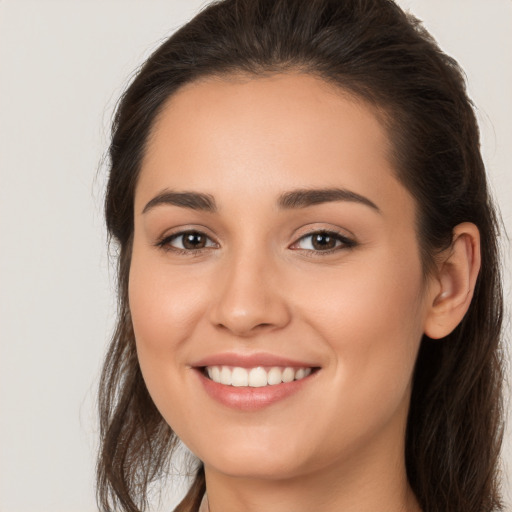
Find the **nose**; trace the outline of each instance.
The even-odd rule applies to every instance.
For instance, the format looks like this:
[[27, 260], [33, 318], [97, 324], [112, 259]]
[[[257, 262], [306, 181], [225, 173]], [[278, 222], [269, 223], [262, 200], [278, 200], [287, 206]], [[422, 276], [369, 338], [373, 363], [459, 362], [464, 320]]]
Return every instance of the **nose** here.
[[278, 269], [267, 259], [253, 255], [241, 254], [237, 257], [224, 262], [222, 269], [218, 269], [216, 276], [216, 290], [215, 297], [210, 313], [210, 319], [216, 328], [225, 330], [239, 337], [250, 337], [262, 332], [275, 330], [285, 327], [289, 322], [291, 317], [285, 293], [280, 282]]

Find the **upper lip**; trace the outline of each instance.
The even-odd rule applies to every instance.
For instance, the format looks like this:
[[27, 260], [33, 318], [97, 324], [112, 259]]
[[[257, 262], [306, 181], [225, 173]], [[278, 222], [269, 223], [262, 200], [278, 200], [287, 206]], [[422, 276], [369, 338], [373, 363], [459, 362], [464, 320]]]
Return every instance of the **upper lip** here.
[[251, 354], [223, 353], [216, 354], [205, 357], [191, 364], [192, 367], [223, 366], [228, 366], [250, 368], [261, 366], [272, 367], [281, 367], [312, 368], [320, 366], [310, 362], [293, 359], [273, 354], [260, 352]]

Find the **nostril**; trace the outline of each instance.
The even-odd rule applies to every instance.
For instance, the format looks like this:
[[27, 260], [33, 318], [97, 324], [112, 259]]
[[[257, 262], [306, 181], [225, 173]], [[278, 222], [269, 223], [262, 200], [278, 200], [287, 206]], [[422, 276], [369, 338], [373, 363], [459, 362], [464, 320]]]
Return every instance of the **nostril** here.
[[232, 322], [228, 324], [222, 323], [218, 323], [216, 326], [219, 330], [228, 331], [240, 337], [249, 337], [253, 335], [262, 331], [269, 330], [279, 327], [277, 325], [267, 322], [258, 323], [254, 325], [242, 322]]

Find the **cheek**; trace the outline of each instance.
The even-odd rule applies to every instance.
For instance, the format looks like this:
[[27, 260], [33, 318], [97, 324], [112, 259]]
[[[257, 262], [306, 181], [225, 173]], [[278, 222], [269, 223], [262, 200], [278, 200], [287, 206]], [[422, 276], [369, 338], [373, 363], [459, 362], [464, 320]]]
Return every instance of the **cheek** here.
[[[338, 333], [341, 341], [353, 330], [360, 333], [361, 342], [365, 332], [391, 332], [396, 329], [397, 334], [413, 326], [417, 327], [422, 324], [422, 276], [420, 263], [404, 256], [404, 264], [392, 254], [388, 256], [384, 254], [369, 260], [355, 261], [336, 269], [328, 269], [323, 276], [318, 273], [305, 274], [297, 284], [295, 293], [302, 298], [302, 314], [320, 329]], [[386, 341], [381, 335], [367, 339], [379, 344]]]
[[382, 255], [373, 261], [364, 261], [361, 265], [354, 263], [338, 270], [338, 274], [325, 279], [316, 279], [313, 287], [304, 282], [299, 294], [303, 297], [302, 306], [303, 316], [315, 331], [322, 333], [322, 337], [336, 363], [336, 379], [340, 389], [350, 389], [353, 397], [378, 402], [385, 396], [395, 402], [401, 400], [409, 387], [416, 358], [423, 332], [424, 312], [421, 265], [417, 259], [402, 254], [403, 261], [396, 254]]
[[164, 265], [155, 265], [141, 257], [134, 251], [130, 272], [129, 287], [129, 302], [137, 345], [158, 353], [168, 353], [174, 350], [191, 335], [204, 309], [204, 287], [199, 276], [184, 276], [177, 271]]
[[129, 301], [136, 343], [137, 356], [142, 374], [149, 393], [155, 405], [166, 422], [179, 435], [186, 434], [190, 428], [189, 423], [190, 398], [183, 392], [185, 383], [190, 377], [186, 359], [186, 347], [202, 314], [203, 298], [194, 279], [184, 279], [183, 274], [164, 265], [158, 265], [142, 251], [140, 256], [135, 248], [130, 269], [129, 288]]
[[325, 422], [333, 428], [324, 434], [330, 441], [327, 445], [331, 447], [339, 445], [338, 434], [343, 431], [343, 439], [354, 441], [355, 446], [364, 447], [376, 433], [384, 431], [389, 424], [401, 432], [402, 425], [396, 422], [405, 421], [408, 408], [412, 376], [422, 334], [421, 268], [414, 266], [407, 269], [388, 260], [381, 259], [382, 266], [363, 266], [359, 269], [352, 265], [349, 272], [340, 272], [339, 279], [326, 280], [312, 293], [309, 286], [308, 300], [303, 301], [304, 318], [308, 319], [309, 326], [321, 334], [322, 341], [331, 354], [330, 360], [334, 363], [328, 368], [332, 391], [317, 415], [326, 415]]
[[169, 424], [175, 425], [177, 411], [186, 410], [187, 405], [184, 394], [180, 391], [183, 387], [183, 379], [187, 379], [186, 353], [183, 349], [190, 339], [199, 320], [203, 314], [204, 292], [194, 277], [189, 276], [185, 278], [183, 274], [162, 264], [158, 265], [143, 251], [138, 252], [134, 246], [129, 279], [129, 302], [136, 343], [137, 354], [144, 381], [155, 404]]

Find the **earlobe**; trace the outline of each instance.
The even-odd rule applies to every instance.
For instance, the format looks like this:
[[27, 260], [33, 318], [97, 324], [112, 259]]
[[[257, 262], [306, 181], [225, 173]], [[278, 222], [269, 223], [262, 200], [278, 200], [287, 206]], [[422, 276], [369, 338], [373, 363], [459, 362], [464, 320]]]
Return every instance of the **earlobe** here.
[[478, 228], [473, 223], [463, 223], [456, 226], [453, 231], [453, 241], [451, 246], [444, 254], [438, 265], [434, 295], [430, 299], [430, 304], [425, 323], [424, 332], [429, 338], [438, 339], [444, 337], [451, 333], [461, 321], [468, 309], [471, 302], [480, 266], [480, 238]]

